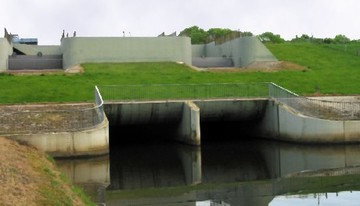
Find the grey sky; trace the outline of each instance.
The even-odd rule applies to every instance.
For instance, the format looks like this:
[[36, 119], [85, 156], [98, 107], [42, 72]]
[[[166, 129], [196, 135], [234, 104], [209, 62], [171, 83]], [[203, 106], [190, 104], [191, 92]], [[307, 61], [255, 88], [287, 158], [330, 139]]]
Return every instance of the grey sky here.
[[306, 34], [321, 38], [328, 37], [332, 38], [337, 34], [343, 34], [352, 39], [360, 39], [359, 13], [360, 1], [355, 0], [241, 0], [110, 0], [3, 0], [0, 10], [0, 26], [5, 27], [12, 33], [16, 33], [23, 37], [37, 37], [40, 44], [59, 44], [63, 28], [71, 35], [75, 30], [78, 36], [122, 36], [124, 30], [127, 36], [156, 36], [162, 32], [171, 33], [175, 31], [179, 32], [185, 28], [196, 25], [206, 30], [210, 28], [229, 28], [235, 30], [248, 31], [258, 34], [268, 31], [279, 34], [286, 39], [292, 39], [297, 35]]

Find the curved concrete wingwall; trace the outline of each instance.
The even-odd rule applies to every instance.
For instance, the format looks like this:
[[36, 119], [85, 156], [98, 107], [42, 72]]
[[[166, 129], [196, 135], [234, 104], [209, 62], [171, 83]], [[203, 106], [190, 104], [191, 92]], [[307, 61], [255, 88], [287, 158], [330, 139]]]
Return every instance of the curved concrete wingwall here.
[[190, 38], [186, 37], [155, 37], [157, 38], [149, 37], [110, 37], [106, 38], [96, 37], [72, 37], [62, 39], [63, 64], [65, 69], [82, 63], [100, 63], [123, 62], [164, 62], [168, 61], [175, 62], [182, 62], [191, 65], [191, 45]]
[[273, 101], [269, 101], [263, 120], [259, 125], [260, 135], [267, 138], [306, 143], [306, 142], [317, 143], [351, 143], [360, 142], [360, 121], [344, 120], [339, 121], [320, 119], [306, 116], [296, 113], [285, 105], [279, 104]]
[[3, 135], [5, 136], [19, 141], [24, 142], [35, 147], [40, 150], [49, 154], [54, 157], [62, 157], [85, 156], [89, 156], [107, 154], [109, 153], [109, 129], [108, 120], [105, 118], [103, 122], [95, 127], [91, 129], [72, 132], [58, 132], [50, 133], [28, 134], [19, 134]]

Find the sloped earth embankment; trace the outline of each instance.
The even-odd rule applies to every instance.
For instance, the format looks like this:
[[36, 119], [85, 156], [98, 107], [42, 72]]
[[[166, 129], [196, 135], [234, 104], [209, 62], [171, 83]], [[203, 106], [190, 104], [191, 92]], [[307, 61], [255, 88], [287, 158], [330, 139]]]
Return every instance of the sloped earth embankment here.
[[86, 205], [76, 192], [73, 187], [61, 173], [57, 169], [54, 163], [44, 154], [32, 147], [20, 144], [12, 140], [6, 138], [0, 137], [0, 205], [8, 206], [19, 205], [26, 205], [30, 206], [35, 205]]

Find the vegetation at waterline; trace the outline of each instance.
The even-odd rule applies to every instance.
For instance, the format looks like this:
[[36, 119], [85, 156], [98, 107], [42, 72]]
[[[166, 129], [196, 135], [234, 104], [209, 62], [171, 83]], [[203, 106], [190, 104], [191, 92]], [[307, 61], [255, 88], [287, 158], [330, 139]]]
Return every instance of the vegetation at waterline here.
[[85, 72], [80, 74], [52, 74], [28, 75], [0, 74], [0, 103], [61, 102], [91, 102], [94, 98], [93, 90], [96, 85], [167, 84], [191, 84], [214, 83], [235, 83], [273, 82], [302, 95], [345, 95], [360, 94], [360, 57], [358, 53], [360, 43], [355, 42], [347, 44], [346, 48], [340, 44], [320, 44], [305, 42], [287, 42], [279, 44], [267, 43], [265, 44], [279, 60], [292, 62], [304, 66], [304, 69], [293, 70], [292, 68], [285, 68], [279, 71], [268, 72], [258, 71], [248, 72], [244, 69], [239, 69], [231, 72], [219, 71], [196, 71], [184, 65], [173, 63], [130, 63], [108, 64], [84, 64]]
[[[274, 180], [263, 180], [247, 182], [238, 182], [214, 184], [201, 184], [190, 186], [184, 186], [164, 188], [154, 188], [133, 190], [113, 191], [107, 192], [107, 199], [119, 199], [128, 200], [146, 198], [177, 197], [195, 191], [198, 193], [208, 193], [212, 191], [227, 191], [228, 195], [232, 190], [237, 191], [247, 188], [253, 188], [255, 192], [257, 188], [269, 188], [269, 185], [272, 185], [272, 191], [268, 191], [269, 195], [296, 195], [319, 194], [325, 193], [358, 190], [360, 189], [360, 185], [358, 183], [360, 179], [360, 175], [354, 174], [350, 175], [328, 176], [327, 175], [283, 178], [277, 179], [274, 183]], [[264, 193], [260, 194], [264, 196]]]

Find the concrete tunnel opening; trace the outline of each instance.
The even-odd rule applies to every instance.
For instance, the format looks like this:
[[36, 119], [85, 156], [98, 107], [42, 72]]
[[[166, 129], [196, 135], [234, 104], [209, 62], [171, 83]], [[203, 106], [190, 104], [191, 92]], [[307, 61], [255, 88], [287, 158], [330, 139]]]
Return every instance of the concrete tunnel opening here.
[[[193, 111], [198, 116], [197, 125], [201, 143], [209, 141], [222, 141], [238, 139], [245, 139], [253, 136], [258, 124], [263, 118], [267, 100], [260, 99], [254, 100], [229, 100], [195, 101], [190, 103], [178, 102], [169, 102], [127, 103], [105, 106], [105, 111], [108, 117], [110, 124], [110, 144], [135, 143], [164, 142], [175, 141], [187, 144], [189, 140], [178, 139], [179, 131], [184, 130], [191, 130], [191, 126], [195, 123], [187, 121], [188, 117], [193, 115]], [[185, 111], [194, 106], [196, 110]], [[197, 131], [192, 131], [188, 134], [192, 135]]]
[[[176, 136], [178, 124], [173, 124], [166, 123], [162, 124], [152, 124], [130, 125], [123, 126], [119, 125], [110, 127], [110, 144], [136, 143], [137, 144], [141, 143], [172, 142], [179, 142], [174, 137]], [[229, 122], [219, 121], [209, 122], [205, 121], [201, 121], [201, 143], [235, 140], [247, 139], [253, 137], [255, 128], [257, 124], [257, 120], [251, 120], [253, 121], [245, 122], [233, 121]]]

